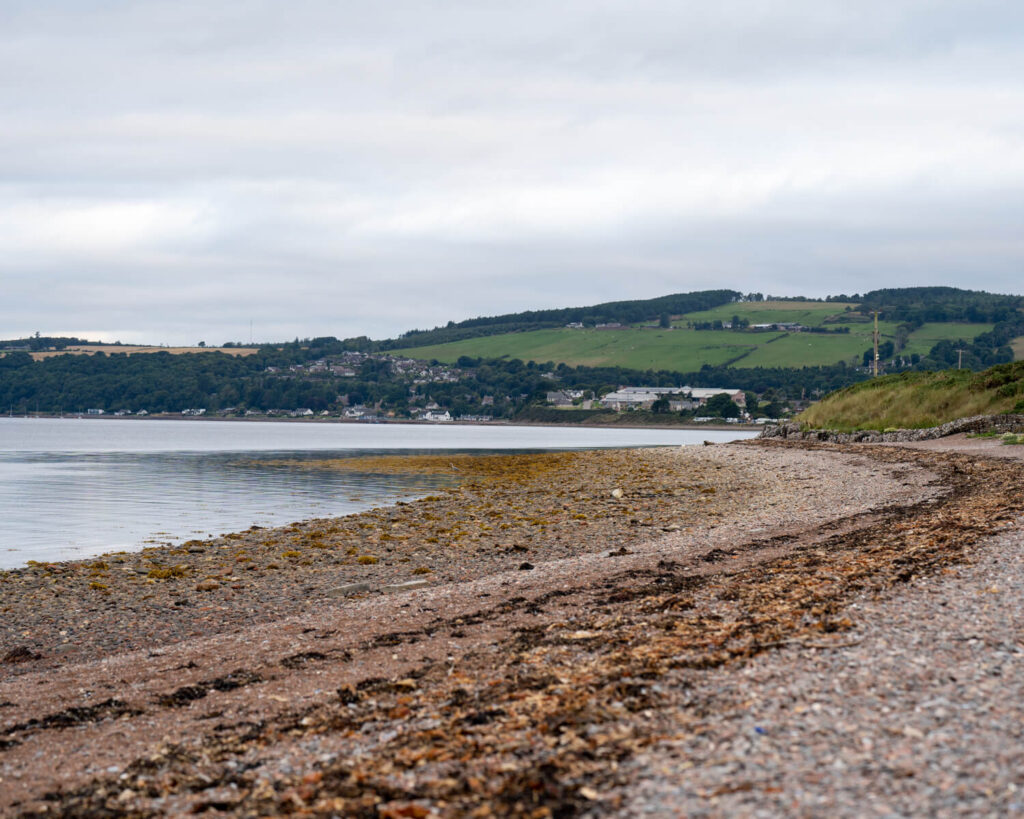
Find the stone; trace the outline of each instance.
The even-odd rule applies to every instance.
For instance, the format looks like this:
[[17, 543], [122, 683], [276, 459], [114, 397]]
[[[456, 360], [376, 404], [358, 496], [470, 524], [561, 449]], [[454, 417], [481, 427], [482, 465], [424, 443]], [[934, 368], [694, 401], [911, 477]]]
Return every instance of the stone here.
[[214, 580], [206, 580], [196, 584], [196, 591], [212, 591], [220, 588], [220, 583]]
[[837, 443], [853, 443], [906, 442], [931, 440], [961, 433], [998, 432], [1012, 432], [1024, 429], [1024, 414], [1007, 414], [1003, 415], [981, 415], [958, 419], [936, 427], [921, 429], [901, 429], [882, 432], [874, 431], [860, 431], [853, 433], [842, 433], [826, 430], [802, 429], [798, 423], [790, 422], [766, 426], [758, 437], [826, 441]]
[[429, 581], [424, 579], [419, 580], [414, 580], [396, 584], [383, 585], [380, 590], [385, 593], [395, 593], [420, 588], [429, 585]]
[[331, 589], [326, 592], [328, 597], [343, 597], [362, 592], [370, 591], [371, 587], [369, 583], [363, 582], [356, 582], [345, 584]]

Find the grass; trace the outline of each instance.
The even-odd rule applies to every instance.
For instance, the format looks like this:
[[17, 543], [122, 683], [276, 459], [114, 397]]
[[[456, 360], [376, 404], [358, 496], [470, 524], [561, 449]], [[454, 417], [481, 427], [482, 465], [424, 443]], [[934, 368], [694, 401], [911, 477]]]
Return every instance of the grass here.
[[1024, 360], [1024, 336], [1020, 336], [1012, 341], [1011, 346], [1014, 352], [1015, 360]]
[[973, 415], [1024, 412], [1024, 361], [996, 366], [980, 373], [963, 370], [950, 370], [939, 372], [909, 372], [873, 379], [836, 392], [804, 411], [796, 419], [804, 426], [842, 431], [926, 428]]
[[63, 350], [34, 352], [30, 353], [31, 357], [36, 361], [62, 355], [94, 355], [100, 351], [108, 355], [119, 353], [125, 353], [129, 355], [165, 352], [175, 355], [194, 353], [219, 352], [234, 356], [247, 356], [256, 354], [259, 350], [255, 347], [168, 347], [133, 345], [72, 345]]
[[[775, 301], [734, 303], [676, 318], [673, 330], [634, 327], [620, 330], [577, 330], [562, 328], [482, 337], [439, 345], [399, 349], [394, 353], [422, 359], [453, 363], [461, 356], [496, 358], [504, 357], [587, 366], [608, 366], [688, 372], [699, 370], [703, 365], [746, 367], [798, 367], [834, 364], [843, 361], [860, 364], [864, 351], [871, 347], [873, 324], [869, 317], [846, 311], [848, 304], [837, 303]], [[849, 327], [849, 333], [825, 334], [764, 332], [696, 331], [685, 328], [687, 322], [728, 321], [736, 314], [753, 324], [796, 322], [809, 326]], [[967, 340], [992, 329], [992, 324], [927, 323], [911, 335], [903, 353], [925, 355], [939, 340]], [[883, 342], [895, 337], [897, 323], [883, 321], [878, 324]], [[1024, 344], [1018, 354], [1024, 359]]]
[[917, 353], [923, 355], [927, 354], [933, 345], [943, 340], [955, 341], [962, 340], [969, 342], [982, 333], [989, 332], [993, 328], [993, 324], [977, 323], [926, 323], [911, 335], [904, 352], [908, 354]]
[[[629, 328], [620, 330], [569, 329], [562, 328], [488, 336], [439, 345], [400, 349], [392, 352], [420, 359], [453, 363], [461, 356], [492, 358], [503, 357], [589, 366], [619, 366], [642, 370], [651, 369], [690, 372], [699, 370], [704, 365], [746, 367], [797, 367], [833, 364], [842, 361], [860, 364], [864, 351], [870, 348], [873, 325], [869, 322], [836, 325], [850, 327], [850, 333], [828, 334], [761, 332], [699, 331], [685, 329], [686, 320], [711, 320], [739, 314], [756, 323], [793, 320], [819, 325], [825, 316], [842, 312], [843, 305], [810, 303], [769, 302], [736, 304], [686, 316], [674, 330]], [[969, 339], [992, 328], [990, 324], [926, 324], [910, 337], [905, 353], [926, 353], [940, 339]], [[879, 322], [883, 341], [895, 337], [896, 322]]]
[[842, 303], [824, 303], [808, 301], [769, 301], [765, 302], [748, 302], [723, 305], [709, 310], [687, 314], [682, 320], [683, 325], [687, 321], [712, 321], [716, 320], [729, 321], [734, 314], [747, 319], [753, 324], [784, 322], [793, 322], [811, 326], [823, 324], [827, 318], [845, 316], [847, 306], [852, 307], [857, 305]]
[[705, 363], [717, 366], [754, 350], [767, 338], [761, 335], [734, 333], [727, 331], [704, 331], [645, 329], [600, 330], [555, 329], [482, 337], [446, 344], [395, 350], [394, 354], [452, 363], [463, 355], [488, 358], [508, 357], [541, 362], [552, 361], [571, 365], [600, 366], [619, 366], [637, 369], [665, 369], [685, 372], [699, 369]]

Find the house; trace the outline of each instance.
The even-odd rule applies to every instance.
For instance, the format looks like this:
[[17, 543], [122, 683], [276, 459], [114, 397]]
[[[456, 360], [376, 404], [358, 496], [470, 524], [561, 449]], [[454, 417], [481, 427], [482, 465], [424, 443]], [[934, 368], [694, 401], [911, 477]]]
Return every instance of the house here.
[[433, 422], [448, 422], [452, 420], [450, 413], [447, 410], [443, 412], [435, 411], [428, 411], [422, 416], [422, 420]]

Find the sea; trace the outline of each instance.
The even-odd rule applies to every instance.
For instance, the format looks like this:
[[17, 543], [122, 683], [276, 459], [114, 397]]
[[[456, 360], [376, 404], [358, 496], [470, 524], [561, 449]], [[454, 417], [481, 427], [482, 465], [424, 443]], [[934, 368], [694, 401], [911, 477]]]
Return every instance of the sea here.
[[[384, 475], [316, 468], [319, 460], [390, 453], [497, 452], [689, 445], [749, 438], [757, 433], [746, 431], [442, 424], [356, 424], [321, 422], [298, 422], [0, 417], [0, 569], [19, 567], [31, 560], [47, 562], [86, 558], [108, 552], [180, 543], [259, 526], [270, 527], [313, 518], [340, 516], [428, 494], [452, 482], [447, 476], [407, 474]], [[282, 460], [307, 462], [300, 466], [280, 464]]]

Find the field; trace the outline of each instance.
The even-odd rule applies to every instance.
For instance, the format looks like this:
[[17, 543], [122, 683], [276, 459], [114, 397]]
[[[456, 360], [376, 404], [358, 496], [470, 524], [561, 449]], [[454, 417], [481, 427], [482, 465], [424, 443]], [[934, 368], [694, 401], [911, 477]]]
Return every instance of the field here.
[[139, 354], [165, 352], [177, 355], [191, 353], [220, 352], [235, 356], [248, 356], [257, 353], [259, 348], [229, 347], [171, 347], [120, 345], [82, 345], [80, 346], [70, 346], [63, 350], [55, 351], [46, 351], [29, 353], [33, 359], [38, 360], [61, 355], [93, 355], [100, 351], [109, 355], [114, 353]]
[[807, 326], [822, 325], [827, 318], [843, 316], [847, 307], [852, 308], [857, 305], [833, 302], [828, 303], [795, 301], [768, 301], [724, 305], [710, 310], [687, 314], [680, 323], [684, 326], [687, 321], [712, 321], [716, 320], [729, 321], [734, 314], [749, 320], [751, 324], [758, 324], [782, 322], [803, 324]]
[[[764, 302], [733, 304], [676, 318], [673, 330], [634, 327], [617, 330], [571, 329], [563, 328], [483, 337], [445, 344], [402, 349], [392, 352], [422, 359], [453, 363], [461, 356], [492, 358], [504, 357], [587, 366], [619, 366], [637, 369], [661, 369], [684, 372], [700, 370], [701, 365], [747, 367], [795, 367], [833, 364], [842, 361], [860, 364], [864, 352], [871, 347], [873, 323], [847, 314], [845, 304], [809, 302]], [[850, 333], [830, 334], [765, 332], [697, 331], [686, 328], [687, 322], [727, 321], [736, 314], [754, 324], [796, 322], [811, 326], [822, 325], [829, 316], [847, 319], [825, 326], [848, 327]], [[904, 352], [925, 354], [941, 339], [970, 339], [992, 328], [990, 324], [927, 324], [910, 336]], [[897, 323], [882, 321], [879, 326], [883, 342], [894, 337]]]
[[1015, 360], [1024, 360], [1024, 335], [1015, 339], [1012, 343], [1012, 347], [1015, 356]]
[[619, 366], [638, 369], [664, 369], [681, 371], [698, 370], [703, 363], [719, 365], [755, 350], [762, 338], [724, 331], [703, 331], [648, 329], [597, 330], [589, 329], [577, 330], [561, 328], [477, 338], [446, 344], [392, 351], [420, 359], [454, 362], [462, 355], [489, 358], [505, 357], [542, 362], [551, 361], [573, 365], [598, 366]]
[[993, 324], [936, 323], [926, 323], [910, 337], [905, 352], [912, 353], [926, 354], [933, 345], [943, 340], [955, 341], [962, 340], [969, 343], [974, 337], [992, 329]]

